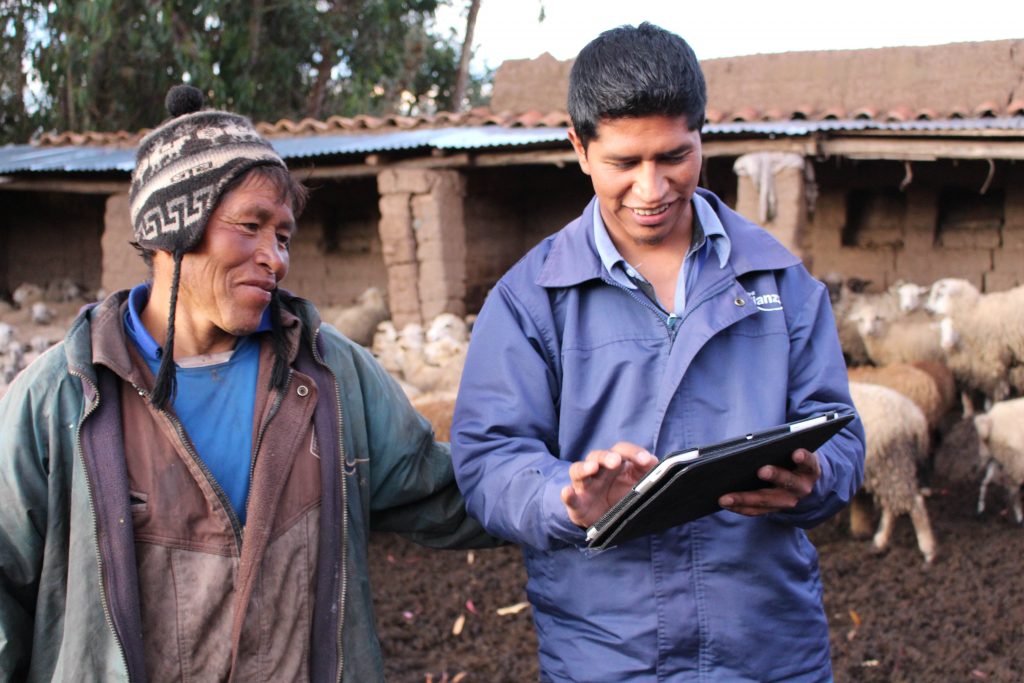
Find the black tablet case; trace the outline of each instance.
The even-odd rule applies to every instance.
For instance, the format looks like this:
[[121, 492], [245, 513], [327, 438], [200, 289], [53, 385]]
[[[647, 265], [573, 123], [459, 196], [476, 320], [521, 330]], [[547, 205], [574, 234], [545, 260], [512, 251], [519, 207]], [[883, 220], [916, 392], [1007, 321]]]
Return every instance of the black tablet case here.
[[593, 549], [603, 549], [628, 540], [667, 529], [721, 510], [718, 501], [723, 494], [767, 488], [768, 483], [758, 478], [756, 473], [764, 465], [793, 468], [791, 454], [799, 447], [814, 451], [854, 418], [852, 414], [828, 413], [698, 448], [674, 452], [664, 458], [663, 463], [676, 455], [697, 453], [695, 458], [672, 464], [655, 482], [646, 481], [654, 476], [657, 466], [587, 531], [588, 546]]

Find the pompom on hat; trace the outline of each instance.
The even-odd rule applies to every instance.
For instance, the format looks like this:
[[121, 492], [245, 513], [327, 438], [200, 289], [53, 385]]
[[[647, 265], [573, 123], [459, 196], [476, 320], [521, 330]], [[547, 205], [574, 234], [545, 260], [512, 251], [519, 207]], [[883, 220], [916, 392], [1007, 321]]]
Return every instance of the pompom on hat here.
[[[203, 94], [193, 86], [179, 85], [168, 90], [165, 105], [171, 117], [143, 138], [138, 149], [129, 192], [130, 214], [135, 244], [142, 248], [166, 251], [173, 255], [174, 267], [171, 285], [167, 335], [151, 397], [156, 406], [163, 408], [173, 399], [175, 390], [174, 327], [182, 257], [200, 244], [211, 214], [229, 183], [258, 166], [277, 166], [287, 171], [287, 167], [281, 158], [245, 117], [224, 111], [203, 110]], [[272, 385], [283, 385], [286, 375], [278, 299], [276, 291], [270, 304], [276, 357]]]
[[130, 187], [130, 214], [135, 242], [142, 247], [180, 253], [191, 251], [199, 244], [210, 215], [226, 185], [255, 166], [274, 165], [287, 168], [281, 158], [245, 117], [224, 111], [203, 110], [203, 95], [196, 87], [178, 84], [168, 91], [165, 104], [171, 117], [143, 138], [138, 149]]

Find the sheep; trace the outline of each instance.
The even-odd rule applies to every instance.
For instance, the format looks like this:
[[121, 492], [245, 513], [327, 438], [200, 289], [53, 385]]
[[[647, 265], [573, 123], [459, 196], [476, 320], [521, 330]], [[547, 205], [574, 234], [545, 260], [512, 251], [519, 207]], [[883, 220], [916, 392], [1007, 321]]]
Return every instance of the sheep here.
[[[373, 353], [384, 368], [397, 379], [419, 392], [452, 391], [457, 390], [467, 350], [468, 327], [463, 320], [451, 314], [444, 313], [433, 319], [425, 332], [423, 326], [417, 323], [409, 323], [399, 332], [389, 320], [379, 324], [373, 342]], [[416, 393], [407, 389], [407, 396]]]
[[978, 391], [984, 394], [986, 407], [1015, 393], [1024, 393], [1024, 372], [1017, 370], [1024, 362], [1024, 285], [1005, 291], [983, 294], [967, 280], [955, 278], [944, 278], [933, 283], [925, 308], [940, 319], [941, 343], [948, 365], [964, 390], [964, 415], [973, 414], [973, 405], [967, 392]]
[[34, 303], [41, 301], [45, 298], [44, 291], [40, 286], [33, 283], [24, 282], [15, 289], [12, 295], [12, 299], [16, 307], [21, 308], [28, 308]]
[[928, 359], [943, 359], [938, 344], [938, 331], [918, 324], [912, 327], [904, 321], [931, 324], [926, 315], [913, 313], [920, 309], [923, 295], [927, 290], [919, 285], [898, 281], [881, 293], [865, 293], [859, 290], [865, 283], [857, 281], [850, 285], [833, 283], [829, 292], [834, 292], [833, 310], [841, 345], [849, 365], [854, 366], [872, 363], [878, 365]]
[[996, 402], [988, 411], [973, 417], [979, 440], [979, 452], [984, 475], [980, 486], [977, 513], [984, 514], [988, 485], [998, 477], [1006, 486], [1010, 496], [1015, 520], [1019, 526], [1024, 523], [1020, 489], [1024, 482], [1024, 397]]
[[376, 287], [368, 287], [357, 299], [354, 305], [342, 308], [336, 307], [329, 307], [323, 310], [323, 319], [332, 325], [354, 342], [363, 346], [371, 346], [375, 332], [379, 323], [387, 319], [390, 315], [385, 296], [382, 290]]
[[31, 318], [33, 323], [41, 326], [50, 324], [54, 320], [56, 313], [42, 301], [31, 304]]
[[454, 314], [450, 313], [441, 313], [432, 320], [425, 332], [425, 339], [427, 343], [438, 341], [445, 339], [463, 342], [468, 341], [469, 335], [469, 328], [466, 321]]
[[[866, 451], [864, 469], [864, 490], [872, 495], [876, 503], [881, 509], [881, 521], [873, 539], [873, 547], [880, 552], [888, 546], [898, 514], [909, 513], [914, 527], [918, 545], [926, 564], [932, 563], [936, 555], [937, 546], [923, 497], [918, 489], [915, 465], [930, 448], [927, 422], [923, 413], [910, 399], [890, 388], [868, 383], [850, 382], [850, 388], [852, 399], [866, 430]], [[864, 520], [863, 510], [851, 509], [851, 528], [855, 535], [859, 535], [858, 520]], [[861, 504], [855, 497], [854, 509]]]
[[57, 303], [81, 300], [85, 300], [85, 290], [79, 285], [69, 278], [61, 278], [52, 281], [47, 285], [44, 294], [44, 298], [49, 301]]
[[[458, 389], [468, 347], [465, 343], [443, 337], [435, 341], [423, 343], [423, 336], [406, 335], [408, 346], [403, 346], [402, 365], [403, 378], [424, 392], [439, 391], [454, 391]], [[409, 325], [400, 336], [399, 343], [403, 345], [403, 338]]]
[[848, 376], [850, 381], [875, 384], [886, 386], [899, 392], [913, 401], [924, 414], [930, 430], [936, 430], [941, 420], [952, 409], [952, 398], [943, 394], [934, 377], [925, 370], [906, 363], [896, 363], [878, 367], [866, 366], [848, 369]]
[[390, 374], [397, 377], [401, 375], [401, 352], [398, 342], [398, 332], [391, 320], [386, 320], [379, 323], [376, 329], [372, 343], [372, 353], [384, 369]]
[[922, 361], [944, 361], [944, 354], [940, 346], [940, 333], [937, 323], [921, 309], [922, 296], [926, 289], [913, 283], [898, 282], [883, 293], [856, 296], [847, 308], [845, 324], [854, 326], [870, 362], [876, 365]]
[[855, 323], [849, 319], [849, 313], [852, 306], [860, 297], [860, 282], [843, 281], [838, 275], [828, 275], [824, 280], [828, 288], [836, 327], [842, 350], [848, 364], [854, 366], [866, 364], [869, 360], [865, 346]]
[[450, 441], [450, 433], [456, 398], [456, 392], [451, 391], [425, 393], [410, 400], [412, 405], [433, 427], [435, 438], [440, 441]]

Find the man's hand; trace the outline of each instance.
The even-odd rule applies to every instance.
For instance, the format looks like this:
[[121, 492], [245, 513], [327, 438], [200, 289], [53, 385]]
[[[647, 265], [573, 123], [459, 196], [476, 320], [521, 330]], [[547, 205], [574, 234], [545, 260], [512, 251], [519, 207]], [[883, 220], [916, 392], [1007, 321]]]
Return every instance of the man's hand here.
[[563, 488], [561, 495], [571, 521], [580, 527], [587, 528], [595, 522], [616, 503], [649, 471], [658, 463], [657, 458], [641, 447], [627, 442], [619, 442], [609, 450], [596, 450], [589, 453], [584, 460], [574, 462], [569, 469], [571, 484]]
[[792, 459], [796, 466], [793, 470], [771, 466], [762, 467], [758, 472], [758, 476], [773, 486], [753, 491], [729, 493], [719, 498], [719, 504], [724, 508], [736, 513], [751, 516], [757, 516], [792, 509], [803, 498], [810, 494], [821, 475], [821, 468], [816, 454], [805, 449], [799, 449], [793, 452]]

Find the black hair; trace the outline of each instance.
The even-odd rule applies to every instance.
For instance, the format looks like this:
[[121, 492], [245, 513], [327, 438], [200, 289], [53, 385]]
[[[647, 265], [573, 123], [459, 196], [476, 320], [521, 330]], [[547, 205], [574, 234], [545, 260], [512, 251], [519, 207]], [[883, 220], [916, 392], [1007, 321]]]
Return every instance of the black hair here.
[[576, 135], [585, 148], [597, 135], [597, 127], [602, 120], [657, 115], [685, 117], [690, 130], [700, 130], [704, 122], [707, 97], [704, 76], [694, 52], [683, 38], [646, 21], [636, 27], [627, 25], [603, 32], [581, 50], [572, 67], [569, 80], [568, 109]]

